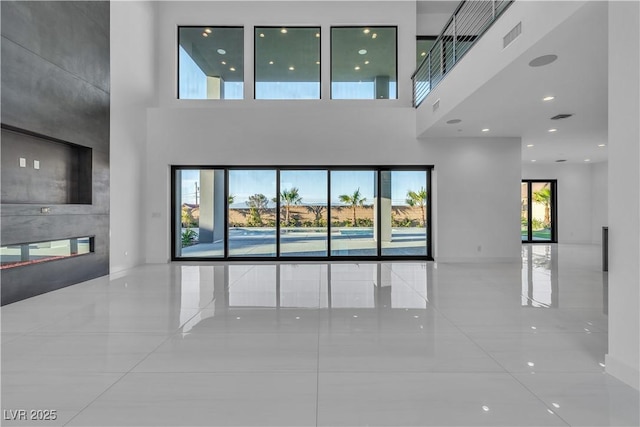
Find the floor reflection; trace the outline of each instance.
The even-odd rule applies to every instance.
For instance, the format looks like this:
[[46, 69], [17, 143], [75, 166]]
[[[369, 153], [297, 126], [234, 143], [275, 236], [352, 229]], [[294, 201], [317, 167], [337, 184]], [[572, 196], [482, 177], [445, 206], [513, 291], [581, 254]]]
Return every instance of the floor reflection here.
[[538, 308], [550, 308], [559, 306], [558, 274], [558, 252], [555, 246], [546, 244], [542, 245], [529, 244], [522, 246], [522, 306]]

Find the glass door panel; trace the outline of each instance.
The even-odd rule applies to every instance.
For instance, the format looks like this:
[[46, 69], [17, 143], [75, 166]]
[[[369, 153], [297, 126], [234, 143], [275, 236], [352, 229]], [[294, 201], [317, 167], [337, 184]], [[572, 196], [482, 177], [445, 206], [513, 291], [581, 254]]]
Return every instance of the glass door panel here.
[[374, 239], [374, 231], [376, 227], [374, 219], [374, 191], [376, 186], [377, 176], [376, 171], [370, 170], [333, 170], [331, 174], [331, 234], [331, 256], [377, 256], [377, 243]]
[[528, 183], [524, 182], [521, 185], [521, 237], [522, 241], [527, 241], [530, 239], [529, 234], [529, 221], [528, 208], [529, 202], [528, 187], [529, 189]]
[[552, 219], [551, 215], [552, 197], [551, 182], [532, 182], [531, 185], [531, 241], [549, 241], [553, 240], [552, 233]]
[[327, 256], [327, 219], [328, 215], [327, 186], [327, 170], [281, 170], [280, 175], [280, 256]]
[[276, 251], [276, 170], [247, 170], [229, 169], [228, 223], [229, 257], [276, 257]]
[[383, 256], [406, 256], [427, 255], [427, 204], [428, 200], [427, 189], [427, 175], [425, 171], [381, 171], [380, 188], [375, 202], [380, 203], [381, 221], [380, 237]]
[[175, 225], [177, 234], [175, 251], [177, 257], [217, 258], [224, 257], [225, 207], [224, 193], [225, 183], [224, 169], [182, 169], [175, 172], [175, 188], [177, 204], [174, 208], [177, 220]]

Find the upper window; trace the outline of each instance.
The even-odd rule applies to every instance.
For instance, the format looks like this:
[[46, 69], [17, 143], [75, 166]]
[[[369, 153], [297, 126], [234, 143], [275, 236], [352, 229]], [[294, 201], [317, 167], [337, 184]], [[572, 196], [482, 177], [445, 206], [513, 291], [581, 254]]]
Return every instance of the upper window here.
[[332, 99], [397, 99], [397, 56], [396, 27], [333, 27], [331, 37], [331, 70], [332, 76], [331, 89]]
[[179, 27], [179, 84], [178, 99], [243, 99], [244, 55], [244, 31], [242, 27]]
[[320, 99], [320, 27], [255, 27], [255, 99]]
[[416, 45], [416, 66], [419, 66], [425, 59], [431, 49], [435, 43], [437, 36], [417, 36]]

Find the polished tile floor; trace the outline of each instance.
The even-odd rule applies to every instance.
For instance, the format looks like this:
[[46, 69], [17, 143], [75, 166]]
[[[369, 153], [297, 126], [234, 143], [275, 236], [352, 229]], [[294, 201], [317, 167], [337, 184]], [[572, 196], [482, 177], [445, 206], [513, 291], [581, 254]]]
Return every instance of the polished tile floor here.
[[[598, 246], [523, 245], [523, 264], [438, 264], [431, 262], [296, 264], [179, 264], [142, 266], [122, 274], [105, 277], [2, 307], [2, 425], [135, 426], [241, 426], [257, 425], [298, 426], [316, 425], [453, 426], [640, 425], [638, 392], [604, 373], [604, 357], [607, 351], [607, 278], [600, 270]], [[18, 420], [23, 409], [27, 416], [48, 414], [29, 410], [55, 410], [56, 421]]]

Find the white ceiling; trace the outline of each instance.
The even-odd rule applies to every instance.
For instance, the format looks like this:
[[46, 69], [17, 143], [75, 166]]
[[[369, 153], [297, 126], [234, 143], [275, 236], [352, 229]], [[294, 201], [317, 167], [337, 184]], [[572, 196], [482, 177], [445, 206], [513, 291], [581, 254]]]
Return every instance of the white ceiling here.
[[[597, 147], [607, 143], [608, 64], [607, 45], [607, 6], [605, 2], [590, 2], [562, 24], [549, 33], [523, 55], [508, 66], [433, 126], [429, 131], [429, 136], [463, 137], [476, 136], [522, 137], [522, 162], [552, 163], [561, 158], [573, 163], [584, 163], [586, 158], [593, 162], [607, 160], [607, 147]], [[559, 58], [550, 65], [535, 68], [527, 65], [532, 59], [545, 54], [555, 54]], [[575, 114], [571, 118], [555, 121], [549, 118], [561, 113]], [[460, 124], [445, 124], [450, 119], [462, 119]], [[542, 98], [549, 95], [555, 96], [554, 100], [543, 103]], [[489, 132], [481, 133], [482, 128], [490, 128]], [[552, 133], [547, 131], [553, 128], [558, 130]], [[459, 66], [464, 66], [464, 57]]]

